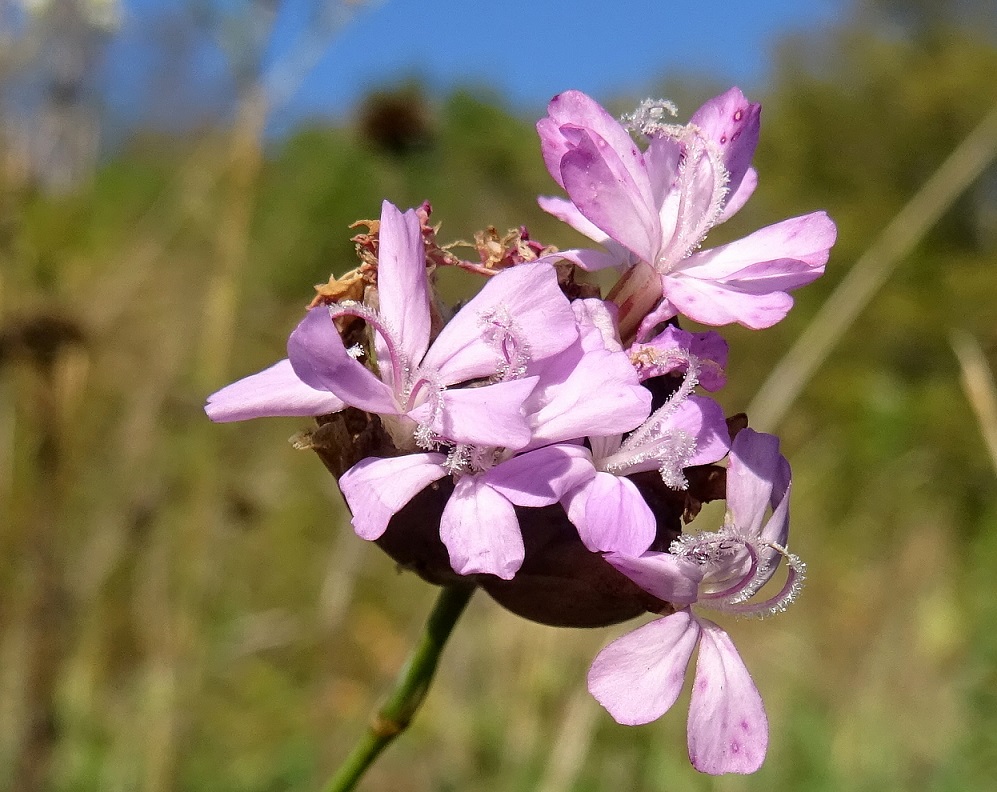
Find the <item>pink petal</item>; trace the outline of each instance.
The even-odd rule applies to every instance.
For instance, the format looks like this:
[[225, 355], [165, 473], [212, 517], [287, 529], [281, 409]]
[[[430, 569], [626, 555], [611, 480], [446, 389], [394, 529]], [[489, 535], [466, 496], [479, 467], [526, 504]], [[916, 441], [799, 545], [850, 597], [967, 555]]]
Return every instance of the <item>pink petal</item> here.
[[565, 188], [560, 172], [563, 156], [576, 144], [579, 131], [589, 131], [604, 140], [616, 153], [623, 167], [636, 182], [645, 181], [643, 158], [628, 131], [611, 115], [594, 100], [580, 91], [568, 90], [554, 97], [547, 106], [548, 118], [541, 121], [537, 126], [541, 139], [542, 152], [549, 171], [555, 180]]
[[634, 484], [630, 480], [607, 473], [599, 472], [592, 479], [581, 486], [566, 499], [566, 511], [586, 547], [593, 552], [614, 552], [629, 556], [637, 556], [645, 552], [654, 540], [657, 528], [655, 517]]
[[574, 342], [578, 334], [574, 316], [567, 299], [558, 287], [556, 274], [551, 264], [544, 262], [530, 262], [510, 268], [489, 279], [480, 292], [461, 309], [443, 329], [424, 359], [424, 366], [438, 371], [443, 383], [448, 385], [494, 375], [500, 362], [498, 345], [487, 340], [489, 325], [512, 318], [512, 340], [527, 344], [531, 360], [541, 360], [563, 351]]
[[761, 105], [749, 102], [738, 88], [734, 87], [724, 93], [707, 101], [691, 117], [690, 124], [698, 126], [702, 135], [720, 149], [723, 163], [729, 174], [728, 188], [732, 193], [738, 189], [750, 165], [759, 138]]
[[789, 525], [789, 516], [788, 511], [791, 473], [788, 461], [782, 457], [776, 474], [772, 497], [772, 503], [773, 513], [761, 533], [761, 538], [767, 542], [773, 542], [785, 547], [788, 541]]
[[619, 255], [592, 249], [575, 249], [561, 250], [544, 258], [552, 258], [569, 261], [585, 271], [594, 272], [609, 268], [627, 266], [632, 257], [630, 253], [610, 239], [613, 249], [620, 251]]
[[[673, 273], [710, 281], [724, 281], [737, 278], [748, 279], [743, 273], [751, 266], [763, 263], [783, 263], [788, 275], [794, 273], [799, 280], [793, 285], [779, 285], [781, 290], [809, 283], [814, 277], [807, 278], [806, 273], [821, 269], [826, 262], [836, 238], [836, 227], [825, 212], [821, 211], [783, 221], [763, 228], [741, 239], [722, 246], [691, 255], [676, 268]], [[794, 268], [789, 265], [791, 261], [801, 262], [806, 266]]]
[[644, 153], [645, 164], [654, 197], [654, 205], [660, 209], [667, 203], [671, 208], [662, 219], [663, 235], [668, 236], [674, 229], [676, 220], [674, 213], [679, 198], [676, 188], [678, 180], [679, 167], [682, 155], [682, 146], [676, 139], [662, 135], [652, 135], [647, 149]]
[[704, 577], [704, 568], [695, 562], [664, 552], [648, 552], [635, 558], [613, 553], [605, 556], [606, 560], [646, 591], [659, 599], [678, 605], [690, 605], [698, 600], [700, 585]]
[[566, 492], [596, 474], [589, 451], [580, 445], [552, 445], [522, 454], [503, 462], [482, 475], [480, 479], [515, 505], [527, 507], [543, 507], [558, 502]]
[[448, 550], [453, 569], [460, 575], [479, 573], [492, 574], [507, 580], [512, 579], [521, 566], [525, 553], [522, 537], [513, 504], [477, 477], [468, 475], [459, 480], [451, 497], [444, 509], [441, 519], [441, 538]]
[[312, 388], [304, 383], [295, 374], [288, 359], [284, 359], [271, 367], [226, 386], [208, 397], [205, 411], [210, 419], [217, 422], [238, 421], [260, 417], [287, 416], [318, 416], [337, 412], [346, 406], [344, 402], [329, 392]]
[[780, 259], [772, 261], [760, 262], [748, 266], [724, 278], [720, 282], [729, 288], [735, 288], [746, 294], [763, 295], [775, 292], [792, 290], [812, 282], [824, 273], [824, 264], [813, 266], [807, 262], [795, 259]]
[[631, 358], [640, 361], [645, 348], [650, 348], [648, 358], [661, 360], [652, 364], [639, 363], [637, 367], [642, 381], [674, 371], [685, 373], [689, 367], [684, 361], [674, 356], [668, 357], [668, 352], [680, 351], [699, 360], [699, 384], [708, 391], [715, 391], [723, 387], [726, 381], [726, 369], [729, 349], [726, 341], [717, 332], [691, 333], [669, 324], [655, 337], [645, 342], [632, 345], [629, 351]]
[[679, 180], [666, 196], [658, 211], [662, 241], [654, 264], [660, 273], [666, 274], [681, 264], [691, 252], [695, 250], [711, 227], [716, 224], [726, 195], [725, 173], [722, 164], [712, 151], [701, 149], [692, 151], [686, 146], [684, 165], [679, 174]]
[[[785, 549], [788, 542], [789, 532], [789, 493], [788, 487], [784, 497], [779, 501], [761, 533], [761, 538], [766, 542], [773, 543]], [[759, 586], [771, 580], [783, 559], [783, 554], [772, 547], [763, 547], [759, 552], [760, 561], [762, 569], [758, 577]]]
[[436, 453], [419, 453], [384, 459], [369, 457], [356, 464], [340, 477], [339, 486], [353, 516], [352, 523], [357, 534], [368, 541], [376, 539], [384, 533], [392, 517], [399, 511], [417, 494], [431, 483], [445, 476], [444, 455]]
[[579, 333], [579, 341], [583, 352], [606, 351], [617, 353], [623, 351], [618, 332], [616, 318], [618, 314], [618, 307], [613, 303], [596, 298], [586, 298], [573, 300], [570, 304], [577, 321]]
[[705, 389], [712, 392], [721, 389], [726, 383], [726, 372], [729, 348], [725, 339], [714, 331], [692, 334], [691, 352], [700, 359], [701, 370], [699, 375], [700, 385]]
[[[430, 335], [430, 301], [420, 220], [412, 208], [403, 215], [391, 202], [383, 201], [378, 240], [378, 313], [394, 334], [393, 338], [412, 365], [418, 365], [427, 349]], [[385, 359], [386, 351], [378, 348], [379, 359]]]
[[560, 171], [560, 161], [570, 148], [570, 142], [560, 130], [560, 123], [549, 117], [544, 117], [537, 122], [536, 127], [541, 143], [541, 151], [548, 171], [558, 184], [563, 188], [563, 183]]
[[659, 469], [661, 462], [652, 456], [648, 456], [660, 442], [664, 442], [677, 431], [681, 431], [694, 438], [696, 447], [691, 457], [683, 463], [683, 468], [716, 462], [726, 455], [731, 444], [722, 408], [710, 397], [693, 394], [680, 403], [672, 414], [663, 421], [660, 432], [634, 450], [641, 457], [647, 457], [625, 467], [626, 474]]
[[537, 202], [543, 210], [566, 223], [579, 232], [596, 242], [603, 245], [617, 245], [602, 229], [595, 225], [583, 215], [572, 202], [566, 199], [557, 197], [539, 196]]
[[630, 263], [631, 255], [628, 251], [585, 217], [571, 201], [559, 197], [539, 196], [537, 200], [541, 208], [569, 225], [573, 228], [606, 248], [607, 253], [591, 250], [561, 250], [556, 255], [567, 258], [587, 271], [595, 271], [612, 266], [620, 266]]
[[[625, 353], [594, 350], [579, 358], [569, 359], [566, 352], [562, 367], [560, 361], [547, 363], [552, 371], [542, 374], [541, 383], [531, 398], [528, 409], [533, 410], [533, 444], [564, 441], [589, 436], [603, 436], [620, 434], [638, 426], [650, 413], [651, 393], [639, 384], [636, 373]], [[552, 380], [544, 381], [549, 372]]]
[[306, 384], [313, 388], [332, 392], [347, 404], [372, 413], [381, 414], [399, 414], [392, 389], [359, 362], [349, 355], [325, 307], [320, 306], [310, 310], [288, 339], [289, 358], [295, 374]]
[[[531, 438], [531, 429], [524, 412], [523, 404], [537, 384], [538, 377], [529, 377], [475, 388], [458, 388], [445, 390], [442, 394], [443, 408], [431, 428], [438, 436], [452, 442], [517, 449], [527, 445]], [[427, 402], [408, 414], [418, 424], [430, 419], [431, 404]]]
[[696, 438], [696, 450], [687, 462], [688, 467], [713, 463], [727, 455], [730, 447], [730, 438], [723, 411], [719, 404], [711, 398], [694, 394], [688, 397], [675, 413], [673, 427], [687, 432]]
[[728, 220], [742, 208], [756, 189], [758, 182], [758, 174], [754, 167], [749, 167], [745, 173], [739, 185], [727, 195], [722, 212], [716, 223], [718, 225]]
[[685, 316], [707, 325], [722, 326], [736, 322], [751, 329], [763, 329], [778, 323], [787, 315], [793, 304], [793, 298], [784, 292], [778, 291], [768, 294], [758, 294], [748, 293], [723, 283], [682, 277], [680, 272], [677, 276], [667, 276], [662, 280], [668, 304]]
[[601, 138], [585, 132], [581, 137], [577, 145], [562, 158], [561, 167], [565, 188], [574, 204], [585, 217], [619, 243], [645, 261], [653, 262], [661, 241], [660, 226], [655, 203], [645, 176], [639, 185], [629, 174], [615, 151]]
[[656, 720], [673, 705], [681, 692], [687, 667], [699, 637], [700, 627], [688, 610], [684, 610], [651, 622], [613, 641], [599, 653], [588, 672], [588, 687], [590, 692], [609, 712], [617, 722], [627, 725], [638, 725]]
[[714, 623], [701, 619], [702, 634], [690, 706], [687, 730], [690, 761], [698, 771], [716, 775], [727, 773], [752, 773], [759, 769], [766, 755], [768, 740], [768, 723], [762, 700], [748, 672], [728, 635]]
[[[646, 338], [658, 328], [660, 324], [678, 315], [679, 311], [666, 297], [662, 297], [658, 303], [644, 317], [640, 322], [636, 336], [639, 340]], [[660, 279], [661, 284], [671, 283], [671, 278], [667, 276]]]
[[[775, 436], [756, 432], [750, 429], [742, 429], [732, 444], [727, 475], [727, 507], [737, 531], [747, 536], [758, 536], [764, 541], [786, 547], [789, 531], [789, 497], [791, 472], [788, 461], [779, 451], [779, 440]], [[761, 548], [760, 553], [766, 581], [774, 575], [783, 556], [773, 548]], [[769, 506], [773, 510], [769, 520], [762, 525]]]
[[757, 536], [761, 533], [763, 519], [770, 505], [774, 506], [785, 498], [787, 482], [783, 482], [783, 490], [779, 493], [774, 492], [773, 486], [784, 458], [780, 453], [780, 441], [776, 436], [762, 433], [746, 428], [739, 432], [731, 446], [727, 475], [727, 507], [739, 532], [745, 535]]

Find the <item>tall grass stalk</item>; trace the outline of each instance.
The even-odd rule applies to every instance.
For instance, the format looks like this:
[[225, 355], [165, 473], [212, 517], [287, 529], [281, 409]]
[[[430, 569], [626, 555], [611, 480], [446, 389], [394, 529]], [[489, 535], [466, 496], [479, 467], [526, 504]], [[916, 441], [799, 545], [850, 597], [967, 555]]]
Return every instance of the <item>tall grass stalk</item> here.
[[[221, 562], [216, 539], [223, 520], [220, 440], [216, 435], [191, 427], [189, 475], [190, 501], [173, 527], [174, 537], [160, 537], [163, 564], [150, 566], [148, 603], [154, 611], [164, 608], [156, 617], [149, 637], [146, 697], [150, 731], [154, 734], [146, 759], [145, 790], [163, 792], [175, 788], [174, 770], [180, 743], [189, 724], [184, 716], [204, 685], [207, 607]], [[243, 101], [233, 133], [231, 155], [226, 167], [217, 236], [215, 266], [206, 287], [204, 311], [194, 365], [194, 387], [205, 395], [225, 382], [234, 343], [240, 292], [246, 265], [257, 184], [263, 160], [262, 135], [268, 110], [262, 91], [255, 85]], [[180, 577], [172, 610], [162, 604], [169, 602], [169, 569]]]
[[997, 384], [980, 346], [974, 337], [963, 331], [953, 330], [950, 335], [951, 344], [960, 364], [962, 386], [976, 418], [996, 475], [997, 473]]
[[31, 331], [25, 330], [22, 346], [14, 350], [6, 364], [22, 368], [24, 388], [22, 406], [31, 442], [19, 512], [21, 528], [17, 539], [22, 560], [13, 628], [15, 633], [23, 636], [22, 654], [20, 738], [12, 764], [11, 789], [38, 792], [50, 788], [53, 757], [60, 738], [56, 692], [70, 640], [73, 621], [73, 604], [67, 589], [63, 556], [64, 536], [62, 525], [66, 487], [66, 450], [65, 431], [81, 392], [71, 370], [76, 364], [75, 342], [61, 335], [61, 328], [40, 318]]
[[556, 737], [549, 754], [547, 764], [538, 787], [538, 792], [571, 792], [581, 773], [595, 734], [596, 727], [601, 710], [584, 685], [578, 684], [568, 700], [556, 733]]
[[746, 410], [758, 430], [774, 431], [813, 375], [899, 264], [917, 245], [945, 212], [997, 156], [997, 104], [948, 157], [925, 184], [901, 210], [853, 266], [790, 349], [773, 369]]

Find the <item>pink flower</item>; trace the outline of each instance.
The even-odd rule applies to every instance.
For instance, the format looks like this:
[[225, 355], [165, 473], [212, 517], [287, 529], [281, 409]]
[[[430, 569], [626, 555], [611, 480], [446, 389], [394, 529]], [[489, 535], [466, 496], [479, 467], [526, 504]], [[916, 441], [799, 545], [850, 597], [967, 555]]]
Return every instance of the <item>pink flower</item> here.
[[683, 468], [716, 462], [726, 455], [731, 444], [722, 408], [714, 400], [692, 393], [705, 371], [710, 390], [722, 386], [727, 346], [715, 333], [693, 335], [671, 326], [647, 344], [632, 345], [628, 355], [642, 381], [655, 392], [654, 379], [668, 373], [683, 373], [681, 383], [645, 421], [626, 436], [619, 434], [589, 437], [589, 456], [594, 474], [580, 482], [561, 498], [569, 518], [576, 527], [583, 542], [590, 550], [636, 556], [646, 551], [656, 536], [657, 519], [628, 475], [657, 469], [664, 485], [681, 491], [688, 486]]
[[[695, 603], [728, 613], [762, 615], [783, 611], [799, 593], [805, 566], [787, 551], [790, 472], [775, 437], [743, 429], [733, 441], [728, 469], [728, 514], [719, 532], [681, 536], [667, 553], [648, 553], [638, 558], [606, 556], [613, 565], [654, 596], [682, 607], [676, 612], [649, 623], [609, 644], [595, 659], [588, 676], [589, 690], [618, 722], [630, 725], [651, 722], [665, 713], [677, 699], [695, 648], [699, 648], [687, 727], [689, 758], [698, 770], [711, 774], [755, 772], [764, 760], [768, 739], [767, 717], [759, 693], [727, 633], [711, 621], [694, 614], [690, 606]], [[781, 559], [786, 558], [790, 569], [781, 591], [761, 602], [749, 602], [772, 577]]]
[[[274, 415], [322, 415], [349, 405], [378, 415], [401, 450], [432, 449], [439, 442], [496, 444], [519, 449], [532, 438], [522, 407], [538, 380], [520, 376], [527, 364], [558, 354], [576, 340], [578, 333], [568, 299], [560, 292], [553, 267], [542, 263], [522, 264], [493, 277], [431, 341], [430, 293], [419, 220], [414, 210], [403, 213], [385, 200], [379, 227], [378, 311], [352, 301], [312, 308], [288, 339], [289, 359], [220, 390], [209, 398], [206, 411], [213, 420], [227, 421]], [[332, 320], [347, 315], [362, 317], [372, 329], [377, 374], [357, 359], [365, 353], [359, 348], [347, 349]], [[472, 381], [480, 386], [472, 388], [454, 387]]]
[[643, 381], [669, 373], [689, 373], [691, 363], [696, 366], [698, 384], [711, 393], [720, 389], [726, 384], [726, 370], [728, 355], [728, 344], [717, 332], [691, 333], [672, 325], [667, 325], [657, 336], [644, 343], [633, 343], [628, 350], [632, 362]]
[[445, 453], [414, 454], [390, 459], [367, 458], [342, 475], [339, 485], [354, 515], [353, 525], [360, 536], [374, 540], [384, 532], [391, 517], [428, 483], [452, 474], [456, 485], [441, 517], [440, 532], [455, 571], [461, 574], [487, 573], [511, 580], [523, 562], [525, 551], [515, 507], [543, 507], [556, 503], [574, 485], [595, 473], [587, 450], [579, 442], [587, 436], [628, 431], [648, 415], [651, 398], [622, 349], [602, 334], [612, 320], [599, 300], [582, 300], [571, 303], [579, 329], [579, 340], [558, 355], [530, 363], [521, 374], [536, 384], [522, 406], [531, 437], [529, 443], [519, 449], [503, 443], [457, 443]]
[[294, 372], [290, 360], [285, 358], [264, 370], [239, 380], [221, 389], [208, 397], [205, 412], [212, 421], [219, 422], [241, 421], [261, 417], [298, 416], [317, 416], [340, 412], [346, 405], [341, 399], [327, 391], [314, 389], [304, 384]]
[[564, 256], [590, 270], [614, 265], [629, 268], [613, 296], [621, 308], [621, 331], [625, 337], [641, 322], [640, 336], [644, 336], [657, 324], [680, 313], [704, 324], [721, 325], [737, 322], [754, 329], [769, 327], [785, 317], [793, 302], [788, 292], [821, 276], [835, 237], [835, 226], [822, 211], [780, 222], [719, 248], [695, 252], [711, 227], [731, 217], [749, 198], [757, 183], [757, 173], [749, 166], [758, 139], [760, 105], [748, 102], [736, 87], [702, 105], [686, 126], [664, 123], [666, 104], [646, 102], [627, 121], [649, 141], [643, 152], [626, 129], [593, 100], [579, 91], [566, 91], [549, 102], [548, 115], [537, 124], [547, 169], [571, 199], [539, 198], [542, 207], [603, 246], [607, 251], [568, 251]]

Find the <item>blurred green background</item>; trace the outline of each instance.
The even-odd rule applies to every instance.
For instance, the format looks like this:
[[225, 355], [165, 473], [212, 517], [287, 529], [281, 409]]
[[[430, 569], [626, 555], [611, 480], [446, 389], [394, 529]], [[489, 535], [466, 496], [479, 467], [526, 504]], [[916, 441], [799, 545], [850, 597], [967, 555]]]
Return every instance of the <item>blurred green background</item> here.
[[[0, 787], [15, 790], [265, 791], [318, 789], [358, 736], [419, 631], [435, 591], [352, 534], [334, 483], [316, 458], [286, 442], [310, 422], [284, 418], [218, 427], [200, 411], [206, 394], [283, 356], [284, 344], [319, 282], [354, 265], [349, 222], [377, 215], [382, 197], [408, 207], [430, 198], [443, 240], [469, 239], [478, 228], [527, 225], [535, 238], [564, 247], [579, 241], [537, 209], [534, 196], [557, 191], [541, 163], [533, 122], [481, 88], [437, 94], [411, 81], [368, 96], [347, 123], [306, 126], [276, 140], [263, 136], [269, 108], [249, 78], [231, 116], [179, 134], [139, 130], [98, 156], [83, 117], [55, 94], [28, 132], [37, 142], [56, 129], [61, 144], [39, 158], [3, 139], [0, 178]], [[793, 549], [810, 564], [804, 596], [785, 614], [767, 621], [726, 622], [765, 699], [773, 732], [768, 760], [756, 776], [712, 779], [693, 772], [685, 756], [685, 697], [659, 722], [635, 729], [615, 725], [585, 691], [585, 669], [600, 647], [624, 630], [556, 630], [518, 620], [478, 594], [445, 653], [438, 680], [415, 724], [370, 771], [362, 789], [579, 792], [602, 790], [989, 790], [997, 781], [997, 464], [984, 439], [997, 433], [992, 376], [997, 360], [997, 172], [992, 162], [926, 232], [854, 322], [777, 427], [794, 468]], [[789, 319], [762, 333], [731, 329], [730, 385], [719, 396], [729, 414], [745, 409], [767, 376], [877, 236], [990, 110], [996, 98], [997, 33], [958, 3], [860, 3], [839, 27], [781, 40], [764, 104], [758, 192], [736, 219], [710, 236], [713, 245], [788, 216], [825, 208], [840, 226], [827, 276], [801, 291]], [[657, 87], [687, 114], [725, 86], [687, 75]], [[633, 107], [636, 95], [617, 97], [615, 112]]]

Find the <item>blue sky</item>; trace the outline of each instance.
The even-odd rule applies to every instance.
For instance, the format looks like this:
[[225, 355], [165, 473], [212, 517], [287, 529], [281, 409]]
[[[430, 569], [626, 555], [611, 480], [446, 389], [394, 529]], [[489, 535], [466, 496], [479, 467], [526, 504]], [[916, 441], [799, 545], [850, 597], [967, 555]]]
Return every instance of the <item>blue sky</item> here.
[[366, 91], [401, 75], [419, 75], [437, 88], [473, 81], [493, 86], [515, 104], [542, 107], [551, 96], [569, 87], [604, 97], [640, 87], [673, 71], [702, 72], [750, 87], [763, 82], [774, 43], [786, 31], [816, 28], [834, 21], [843, 11], [843, 0], [698, 0], [689, 3], [672, 0], [581, 0], [548, 3], [542, 0], [386, 0], [360, 12], [347, 26], [303, 85], [295, 103], [298, 111], [342, 111]]
[[[790, 32], [817, 30], [844, 15], [848, 0], [614, 0], [577, 0], [568, 3], [533, 0], [375, 0], [359, 10], [322, 52], [275, 121], [283, 128], [307, 116], [343, 117], [367, 91], [415, 75], [437, 91], [468, 84], [488, 84], [515, 106], [531, 112], [540, 111], [551, 96], [567, 88], [579, 88], [601, 99], [637, 92], [671, 74], [706, 74], [723, 83], [738, 84], [747, 90], [763, 88], [776, 41]], [[119, 103], [139, 96], [147, 44], [155, 36], [156, 14], [180, 7], [184, 0], [125, 0], [127, 24], [111, 70], [117, 75]], [[268, 62], [280, 61], [302, 27], [310, 0], [285, 0]], [[224, 73], [224, 61], [218, 52], [205, 51], [182, 68], [194, 79], [209, 83], [213, 72]], [[213, 0], [217, 7], [240, 8], [238, 0]]]

